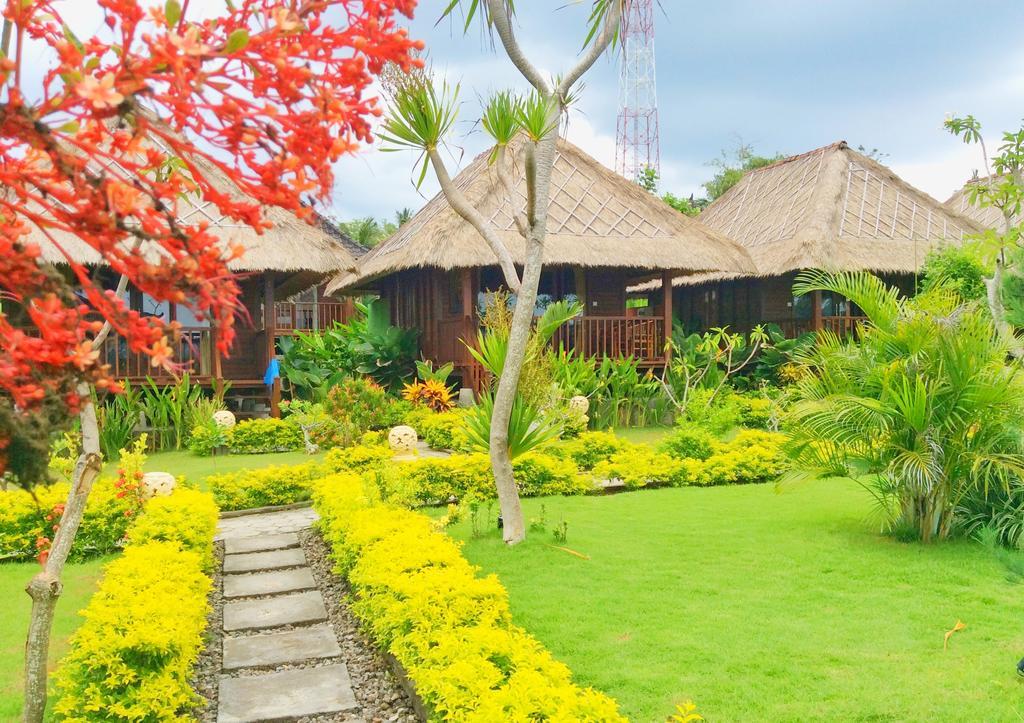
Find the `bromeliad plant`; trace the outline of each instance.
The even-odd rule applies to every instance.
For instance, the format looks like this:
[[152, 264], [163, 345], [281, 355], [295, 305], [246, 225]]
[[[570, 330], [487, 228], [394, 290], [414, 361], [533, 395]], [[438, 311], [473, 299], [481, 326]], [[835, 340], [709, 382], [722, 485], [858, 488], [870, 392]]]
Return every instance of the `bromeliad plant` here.
[[889, 529], [911, 530], [925, 543], [949, 536], [962, 505], [1008, 498], [1024, 477], [1024, 384], [1019, 363], [1007, 364], [1009, 345], [1005, 336], [996, 333], [988, 314], [977, 305], [966, 304], [950, 289], [936, 288], [910, 300], [867, 272], [804, 272], [798, 279], [795, 292], [830, 291], [846, 296], [863, 310], [868, 319], [860, 330], [860, 341], [842, 340], [830, 332], [820, 332], [815, 346], [797, 357], [808, 373], [791, 388], [792, 407], [784, 422], [792, 438], [790, 449], [796, 463], [788, 477], [845, 476], [856, 480], [872, 492], [884, 512]]

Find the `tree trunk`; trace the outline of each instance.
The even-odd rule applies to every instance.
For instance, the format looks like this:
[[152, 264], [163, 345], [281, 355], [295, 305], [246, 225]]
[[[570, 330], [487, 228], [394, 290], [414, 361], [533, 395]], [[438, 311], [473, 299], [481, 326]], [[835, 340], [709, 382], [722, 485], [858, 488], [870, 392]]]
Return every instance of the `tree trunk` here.
[[83, 446], [74, 470], [69, 496], [43, 570], [32, 579], [25, 589], [32, 600], [30, 623], [25, 650], [25, 679], [23, 720], [27, 723], [42, 723], [46, 706], [48, 678], [47, 663], [50, 636], [56, 603], [62, 591], [61, 575], [82, 519], [91, 488], [101, 469], [99, 434], [96, 414], [88, 386], [80, 385], [78, 391], [87, 401], [80, 414]]
[[536, 182], [534, 187], [535, 217], [531, 221], [522, 281], [515, 306], [506, 357], [495, 395], [490, 430], [490, 455], [503, 523], [503, 539], [508, 544], [516, 544], [525, 539], [526, 529], [510, 458], [508, 440], [509, 423], [533, 323], [533, 317], [542, 269], [550, 189], [550, 182], [556, 149], [557, 131], [553, 131], [538, 143], [535, 156]]

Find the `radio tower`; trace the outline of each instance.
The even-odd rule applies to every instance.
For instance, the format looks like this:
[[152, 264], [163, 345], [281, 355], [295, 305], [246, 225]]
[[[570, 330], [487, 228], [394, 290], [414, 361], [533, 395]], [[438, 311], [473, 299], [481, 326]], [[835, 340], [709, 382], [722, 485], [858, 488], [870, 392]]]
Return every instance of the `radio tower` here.
[[617, 124], [616, 171], [633, 182], [638, 179], [645, 168], [650, 168], [658, 173], [660, 169], [659, 144], [659, 128], [657, 104], [654, 40], [654, 0], [627, 0], [620, 35], [622, 41], [620, 79], [620, 107]]

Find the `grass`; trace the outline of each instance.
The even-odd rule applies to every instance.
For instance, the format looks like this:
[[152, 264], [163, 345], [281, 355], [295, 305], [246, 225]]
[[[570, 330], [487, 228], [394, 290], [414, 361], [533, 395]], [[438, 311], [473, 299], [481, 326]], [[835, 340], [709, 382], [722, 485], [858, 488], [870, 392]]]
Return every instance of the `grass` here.
[[[40, 567], [35, 563], [7, 563], [0, 566], [0, 597], [3, 601], [0, 623], [0, 721], [17, 721], [20, 715], [23, 678], [23, 652], [31, 602], [23, 588]], [[57, 604], [50, 650], [50, 668], [67, 652], [67, 640], [82, 621], [77, 612], [83, 608], [94, 591], [103, 565], [113, 557], [105, 557], [82, 563], [67, 565], [63, 575], [64, 590]]]
[[[201, 489], [206, 490], [206, 486], [202, 481], [209, 475], [233, 472], [244, 469], [253, 469], [275, 465], [292, 465], [322, 459], [323, 454], [307, 455], [301, 451], [264, 454], [238, 455], [226, 455], [201, 457], [184, 450], [153, 453], [149, 455], [144, 466], [145, 471], [164, 471], [179, 476], [185, 476], [188, 481], [196, 483]], [[106, 467], [105, 473], [115, 475], [116, 462], [110, 462]]]
[[[864, 721], [1019, 720], [1024, 716], [1024, 681], [1016, 676], [1015, 665], [1024, 653], [1024, 586], [1009, 584], [1002, 568], [981, 545], [960, 541], [929, 546], [896, 541], [878, 533], [868, 495], [851, 483], [829, 481], [795, 487], [778, 494], [772, 486], [664, 489], [609, 496], [524, 500], [527, 518], [536, 518], [544, 507], [549, 530], [564, 520], [569, 524], [566, 546], [591, 557], [587, 561], [555, 548], [550, 532], [534, 532], [523, 545], [506, 549], [493, 529], [474, 539], [468, 520], [451, 529], [452, 534], [465, 540], [465, 555], [486, 571], [497, 573], [509, 591], [514, 618], [573, 669], [576, 680], [611, 694], [634, 721], [664, 721], [678, 703], [692, 698], [707, 721], [854, 720]], [[960, 619], [968, 626], [943, 648], [943, 635]]]
[[649, 427], [619, 427], [614, 429], [614, 433], [618, 436], [626, 440], [635, 443], [648, 444], [655, 446], [673, 431], [673, 427], [659, 426], [653, 426]]

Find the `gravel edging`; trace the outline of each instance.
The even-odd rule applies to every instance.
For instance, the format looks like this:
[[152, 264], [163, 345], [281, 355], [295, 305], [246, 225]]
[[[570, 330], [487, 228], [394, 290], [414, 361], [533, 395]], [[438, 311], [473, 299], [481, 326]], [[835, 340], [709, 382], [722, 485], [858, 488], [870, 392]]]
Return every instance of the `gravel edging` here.
[[224, 554], [224, 541], [216, 541], [214, 545], [214, 568], [212, 574], [213, 583], [209, 597], [210, 611], [207, 617], [207, 627], [204, 633], [204, 647], [193, 670], [193, 689], [202, 697], [201, 708], [195, 711], [195, 718], [202, 723], [216, 723], [218, 706], [219, 679], [222, 665], [222, 648], [223, 628], [222, 623], [224, 599], [222, 566]]
[[[358, 622], [348, 608], [349, 590], [345, 581], [333, 573], [327, 545], [317, 531], [308, 530], [300, 533], [301, 544], [328, 611], [328, 620], [334, 631], [342, 651], [342, 659], [347, 666], [356, 698], [360, 705], [360, 714], [363, 719], [375, 723], [414, 723], [420, 720], [416, 713], [412, 702], [393, 673], [384, 656], [361, 631]], [[308, 723], [338, 720], [331, 715], [304, 719]]]

